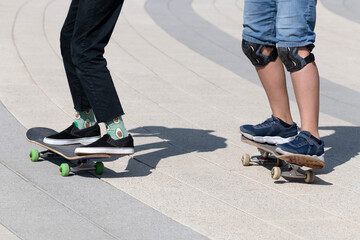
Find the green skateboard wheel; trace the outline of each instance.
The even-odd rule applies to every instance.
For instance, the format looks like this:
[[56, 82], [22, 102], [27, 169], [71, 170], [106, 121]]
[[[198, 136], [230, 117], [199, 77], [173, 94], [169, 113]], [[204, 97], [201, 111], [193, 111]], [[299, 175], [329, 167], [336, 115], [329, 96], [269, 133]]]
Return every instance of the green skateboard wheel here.
[[67, 163], [63, 163], [62, 165], [61, 163], [60, 170], [61, 176], [65, 176], [64, 177], [69, 175], [70, 171], [70, 168], [68, 164]]
[[37, 162], [39, 159], [39, 155], [40, 155], [38, 150], [34, 149], [33, 148], [30, 152], [30, 160], [33, 162]]
[[95, 165], [95, 169], [96, 167], [95, 172], [98, 176], [99, 175], [103, 174], [104, 170], [104, 164], [101, 162], [96, 162]]

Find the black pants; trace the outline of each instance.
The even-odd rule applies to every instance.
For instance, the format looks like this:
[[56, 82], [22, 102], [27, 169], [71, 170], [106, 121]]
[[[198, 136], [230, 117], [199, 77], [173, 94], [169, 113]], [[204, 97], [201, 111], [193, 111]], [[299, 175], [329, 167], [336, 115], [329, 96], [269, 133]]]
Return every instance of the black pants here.
[[107, 62], [103, 56], [105, 47], [108, 43], [121, 10], [123, 4], [123, 0], [72, 0], [68, 14], [62, 29], [60, 38], [62, 55], [65, 69], [74, 105], [75, 110], [82, 111], [92, 108], [98, 122], [103, 122], [111, 120], [116, 117], [124, 114], [123, 110], [107, 66]]

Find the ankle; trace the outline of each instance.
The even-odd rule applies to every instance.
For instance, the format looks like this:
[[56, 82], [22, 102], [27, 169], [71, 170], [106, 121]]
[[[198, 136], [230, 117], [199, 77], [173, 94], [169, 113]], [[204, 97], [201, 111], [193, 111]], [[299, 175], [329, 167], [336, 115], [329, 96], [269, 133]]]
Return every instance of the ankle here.
[[81, 111], [76, 111], [75, 116], [74, 123], [77, 128], [81, 130], [95, 125], [96, 124], [95, 117], [95, 116], [92, 109], [87, 109], [89, 110]]
[[285, 123], [291, 126], [294, 123], [291, 116], [281, 115], [277, 115], [273, 114], [274, 117], [280, 121], [280, 122]]
[[124, 125], [124, 124], [123, 120], [121, 116], [119, 116], [110, 121], [105, 122], [107, 133], [108, 134], [109, 134], [112, 139], [116, 140], [124, 138], [128, 136], [129, 134]]
[[306, 128], [301, 127], [301, 131], [306, 131], [310, 133], [310, 137], [313, 137], [320, 141], [321, 140], [318, 130], [317, 130]]
[[320, 141], [321, 140], [320, 137], [319, 133], [314, 134], [310, 132], [311, 136], [315, 138], [317, 138], [315, 139]]

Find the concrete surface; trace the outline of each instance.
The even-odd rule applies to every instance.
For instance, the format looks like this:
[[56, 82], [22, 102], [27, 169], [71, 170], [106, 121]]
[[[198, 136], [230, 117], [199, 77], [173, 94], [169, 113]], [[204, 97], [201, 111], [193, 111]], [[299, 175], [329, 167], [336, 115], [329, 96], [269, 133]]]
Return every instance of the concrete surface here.
[[[269, 168], [260, 166], [242, 167], [240, 160], [243, 153], [257, 154], [256, 150], [241, 142], [238, 129], [241, 124], [258, 122], [270, 116], [267, 99], [252, 66], [241, 51], [243, 0], [127, 0], [106, 51], [106, 58], [126, 114], [124, 118], [126, 126], [135, 138], [136, 152], [133, 157], [117, 157], [105, 162], [105, 173], [100, 177], [87, 172], [64, 178], [58, 172], [59, 160], [31, 163], [27, 153], [35, 146], [25, 140], [26, 129], [37, 126], [43, 126], [61, 130], [70, 125], [74, 112], [59, 50], [59, 33], [71, 0], [0, 0], [0, 101], [1, 131], [0, 158], [0, 239], [357, 239], [360, 233], [360, 141], [360, 84], [358, 71], [360, 50], [356, 47], [360, 40], [359, 2], [355, 0], [318, 0], [317, 37], [314, 53], [321, 77], [321, 98], [320, 133], [326, 145], [326, 168], [317, 171], [315, 183], [311, 185], [299, 181], [271, 180]], [[293, 117], [298, 124], [300, 120], [290, 81], [289, 87]]]

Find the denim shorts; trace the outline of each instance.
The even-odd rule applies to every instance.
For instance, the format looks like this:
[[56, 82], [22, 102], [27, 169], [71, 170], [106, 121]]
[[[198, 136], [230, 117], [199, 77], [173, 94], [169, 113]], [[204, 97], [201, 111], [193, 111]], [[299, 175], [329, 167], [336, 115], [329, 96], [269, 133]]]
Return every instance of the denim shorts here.
[[316, 6], [317, 0], [245, 0], [244, 8], [243, 39], [250, 42], [265, 45], [283, 47], [295, 47], [306, 46], [314, 43], [316, 36], [314, 32], [316, 17]]

